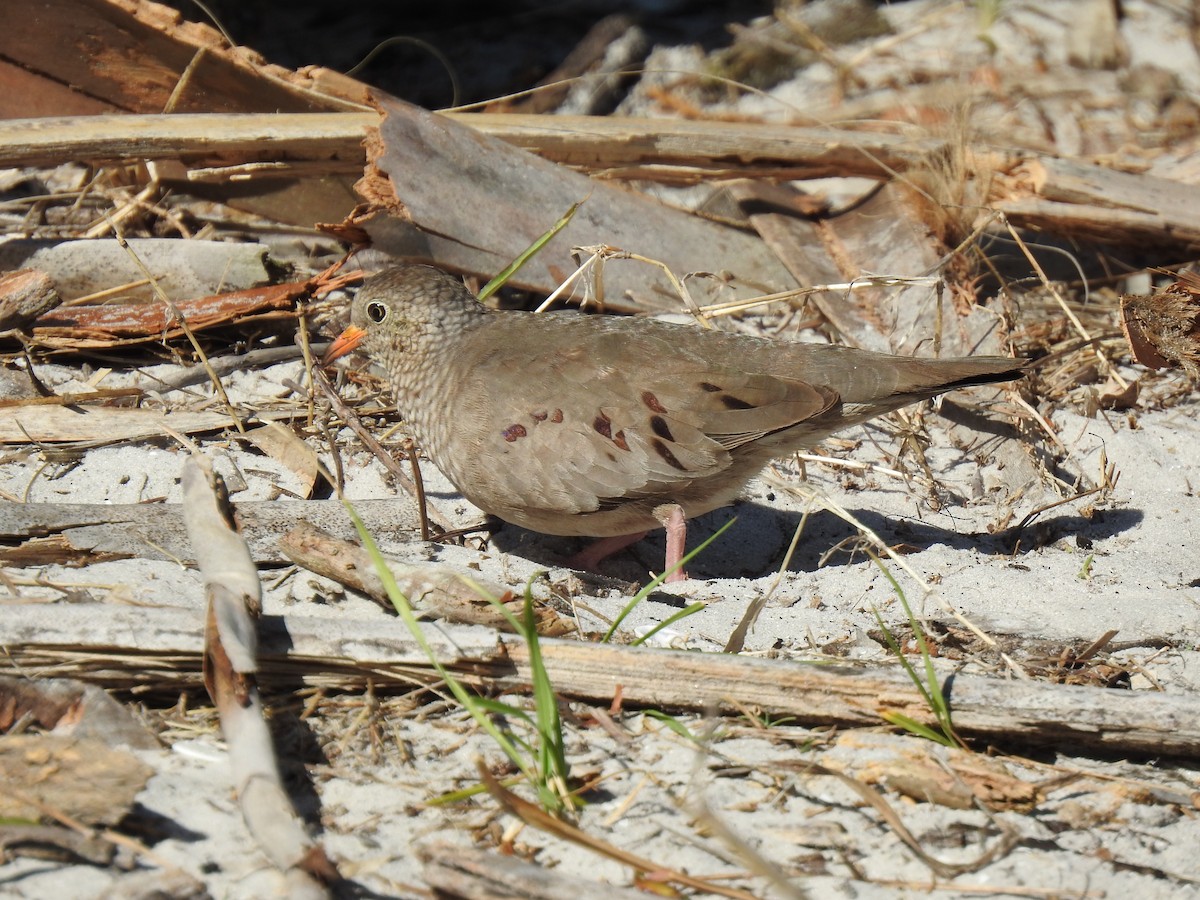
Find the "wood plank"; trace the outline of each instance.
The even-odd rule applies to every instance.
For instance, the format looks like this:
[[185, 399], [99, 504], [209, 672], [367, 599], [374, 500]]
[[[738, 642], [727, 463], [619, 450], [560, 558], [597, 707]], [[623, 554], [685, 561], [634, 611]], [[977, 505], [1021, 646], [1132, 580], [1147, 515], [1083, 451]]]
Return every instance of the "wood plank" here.
[[4, 85], [4, 91], [0, 92], [0, 109], [22, 117], [60, 116], [79, 116], [116, 113], [117, 107], [102, 100], [83, 94], [69, 85], [59, 83], [30, 72], [5, 60], [0, 59], [0, 85]]
[[360, 171], [365, 160], [362, 144], [366, 128], [379, 122], [376, 113], [338, 112], [333, 113], [215, 113], [69, 116], [46, 118], [20, 118], [0, 121], [0, 157], [5, 165], [55, 165], [70, 161], [122, 161], [175, 158], [212, 165], [281, 160], [321, 160], [333, 167], [340, 160]]
[[1053, 201], [1035, 197], [1021, 197], [997, 202], [994, 207], [1005, 214], [1014, 225], [1034, 231], [1073, 237], [1102, 244], [1139, 244], [1160, 250], [1167, 244], [1194, 245], [1200, 242], [1200, 224], [1193, 221], [1168, 221], [1158, 212]]
[[757, 174], [790, 179], [855, 175], [885, 179], [927, 161], [945, 149], [945, 141], [933, 138], [916, 139], [892, 133], [768, 123], [729, 123], [712, 121], [611, 116], [546, 116], [478, 113], [447, 115], [456, 121], [557, 162], [589, 170], [647, 165], [752, 170]]
[[[245, 48], [233, 48], [213, 27], [183, 20], [179, 12], [146, 0], [39, 0], [6, 17], [0, 55], [21, 70], [21, 91], [9, 83], [0, 95], [0, 119], [28, 116], [51, 109], [61, 113], [119, 109], [134, 113], [191, 112], [304, 112], [364, 109], [365, 88], [361, 83], [321, 70], [294, 72], [266, 63], [260, 55]], [[187, 185], [190, 193], [306, 227], [318, 221], [338, 221], [354, 208], [350, 176], [325, 173], [327, 178], [288, 178], [277, 171], [274, 177], [236, 185]], [[176, 191], [183, 187], [163, 171], [163, 186]]]
[[[893, 667], [839, 665], [543, 639], [540, 646], [552, 683], [561, 695], [609, 705], [619, 692], [625, 706], [742, 714], [748, 707], [774, 717], [792, 716], [798, 724], [879, 727], [882, 712], [897, 712], [931, 723], [923, 698], [904, 674]], [[1138, 754], [1195, 757], [1200, 750], [1200, 697], [1190, 694], [1124, 691], [1027, 681], [1009, 681], [959, 673], [944, 682], [960, 735], [1003, 745], [1045, 745], [1071, 753]], [[28, 672], [53, 663], [58, 671], [106, 686], [198, 684], [202, 646], [200, 597], [189, 608], [133, 608], [100, 604], [6, 605], [0, 635], [10, 664]], [[263, 620], [260, 650], [262, 681], [290, 685], [305, 682], [385, 690], [438, 681], [435, 670], [402, 623], [381, 613], [377, 618], [357, 620], [288, 614]], [[424, 631], [441, 662], [464, 681], [489, 692], [527, 689], [532, 674], [524, 643], [484, 628], [434, 626]]]
[[[940, 149], [939, 142], [903, 140], [893, 135], [833, 129], [747, 123], [731, 128], [727, 123], [606, 117], [439, 113], [445, 118], [554, 161], [586, 170], [605, 171], [619, 166], [674, 165], [698, 169], [746, 169], [794, 178], [852, 174], [884, 178], [918, 164]], [[6, 165], [51, 165], [78, 159], [124, 160], [182, 158], [213, 163], [275, 159], [352, 161], [360, 166], [366, 159], [361, 145], [365, 129], [380, 122], [374, 112], [321, 112], [126, 114], [30, 117], [28, 110], [23, 117], [0, 121], [0, 145]]]
[[[489, 114], [444, 114], [449, 119], [550, 160], [613, 177], [662, 177], [661, 166], [691, 168], [693, 180], [721, 173], [779, 178], [855, 175], [885, 178], [919, 164], [939, 148], [939, 143], [901, 141], [890, 135], [773, 125], [740, 124], [736, 130], [724, 123], [594, 117], [555, 117]], [[220, 113], [74, 116], [0, 121], [0, 162], [6, 165], [53, 165], [76, 160], [183, 159], [196, 166], [279, 161], [320, 163], [324, 172], [339, 172], [362, 165], [364, 130], [380, 121], [374, 112], [263, 113]], [[1007, 172], [996, 178], [990, 206], [1008, 213], [1016, 224], [1086, 237], [1101, 242], [1160, 239], [1195, 241], [1200, 232], [1200, 188], [1148, 175], [1123, 172], [1095, 165], [1046, 157], [1019, 159], [989, 151], [992, 165]]]
[[1017, 176], [1028, 178], [1036, 194], [1052, 202], [1082, 204], [1158, 215], [1164, 227], [1171, 223], [1183, 225], [1195, 231], [1200, 229], [1200, 187], [1143, 173], [1133, 173], [1063, 158], [1045, 157], [1023, 163]]
[[[827, 222], [779, 211], [776, 204], [761, 203], [762, 185], [757, 181], [741, 180], [729, 186], [730, 196], [745, 214], [748, 221], [805, 288], [826, 284], [845, 284], [862, 272], [845, 272], [845, 260], [830, 252], [829, 246], [834, 236]], [[877, 317], [863, 315], [875, 305], [864, 306], [862, 297], [847, 291], [811, 293], [809, 300], [836, 332], [840, 341], [854, 347], [880, 352], [892, 352], [887, 335], [879, 330]], [[878, 301], [877, 291], [872, 291], [872, 301]], [[792, 191], [784, 185], [777, 190]]]

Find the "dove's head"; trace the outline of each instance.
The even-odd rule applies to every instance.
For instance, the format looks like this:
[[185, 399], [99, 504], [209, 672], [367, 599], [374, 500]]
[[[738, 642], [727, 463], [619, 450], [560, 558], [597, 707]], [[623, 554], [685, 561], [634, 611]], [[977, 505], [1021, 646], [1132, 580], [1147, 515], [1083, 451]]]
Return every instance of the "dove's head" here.
[[433, 267], [421, 265], [406, 265], [388, 269], [366, 279], [357, 292], [352, 305], [351, 324], [331, 345], [323, 361], [328, 363], [358, 348], [394, 378], [415, 363], [434, 364], [440, 356], [454, 354], [456, 340], [488, 315], [488, 310], [471, 295], [459, 279]]

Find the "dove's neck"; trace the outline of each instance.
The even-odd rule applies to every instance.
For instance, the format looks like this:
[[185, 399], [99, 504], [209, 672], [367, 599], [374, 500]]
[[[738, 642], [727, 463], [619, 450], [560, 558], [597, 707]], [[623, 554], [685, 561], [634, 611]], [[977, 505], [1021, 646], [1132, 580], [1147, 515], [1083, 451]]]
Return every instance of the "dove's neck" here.
[[486, 339], [481, 343], [477, 333], [497, 314], [472, 300], [471, 305], [445, 304], [429, 319], [410, 323], [411, 331], [387, 365], [398, 409], [423, 450], [444, 470], [442, 449], [450, 444], [446, 431], [454, 427], [453, 416], [449, 411], [455, 397], [473, 389], [469, 384], [476, 348], [486, 345]]

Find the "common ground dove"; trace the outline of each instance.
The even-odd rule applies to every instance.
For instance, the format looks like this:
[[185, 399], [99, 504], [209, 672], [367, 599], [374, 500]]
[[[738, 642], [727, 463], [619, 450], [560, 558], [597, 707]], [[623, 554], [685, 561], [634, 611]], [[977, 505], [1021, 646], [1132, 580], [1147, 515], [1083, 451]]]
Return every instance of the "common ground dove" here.
[[668, 527], [667, 569], [682, 558], [686, 519], [729, 504], [769, 460], [813, 444], [834, 432], [951, 389], [1020, 378], [1023, 360], [999, 357], [933, 359], [898, 357], [837, 346], [758, 338], [639, 318], [493, 310], [479, 303], [458, 280], [431, 266], [405, 265], [367, 278], [352, 303], [352, 322], [326, 354], [326, 363], [361, 346], [389, 374], [398, 406], [425, 452], [469, 502], [505, 520], [542, 533], [606, 538], [575, 559], [587, 567], [660, 525]]

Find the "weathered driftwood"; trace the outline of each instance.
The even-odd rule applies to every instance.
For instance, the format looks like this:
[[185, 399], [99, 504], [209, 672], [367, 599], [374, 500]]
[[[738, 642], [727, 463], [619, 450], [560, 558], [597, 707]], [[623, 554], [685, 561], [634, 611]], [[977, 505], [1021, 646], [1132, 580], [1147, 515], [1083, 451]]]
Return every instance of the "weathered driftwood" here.
[[[15, 825], [0, 825], [0, 853], [8, 861], [24, 855], [34, 856], [41, 859], [53, 859], [57, 858], [74, 863], [81, 861], [100, 867], [111, 867], [117, 856], [116, 844], [94, 834], [90, 829], [78, 831], [57, 825]], [[39, 751], [42, 759], [51, 762], [50, 756], [43, 751]], [[199, 894], [183, 894], [182, 896], [202, 896]]]
[[[178, 410], [170, 412], [147, 408], [138, 408], [30, 403], [0, 407], [0, 444], [73, 443], [77, 448], [106, 445], [122, 441], [168, 437], [168, 431], [190, 434], [236, 428], [234, 419], [228, 412]], [[252, 414], [247, 413], [243, 421], [253, 418], [259, 421], [289, 419], [295, 416], [295, 410], [262, 410]]]
[[[483, 577], [471, 570], [443, 563], [409, 564], [385, 557], [385, 562], [401, 592], [419, 615], [455, 623], [482, 625], [512, 632], [508, 619], [490, 601], [506, 604], [513, 616], [521, 619], [524, 598], [513, 594], [509, 588]], [[306, 522], [302, 522], [279, 539], [281, 551], [296, 564], [366, 595], [391, 612], [393, 605], [367, 551], [358, 542], [340, 540]], [[573, 630], [573, 624], [559, 615], [547, 604], [536, 608], [537, 631], [541, 635], [560, 636]], [[545, 592], [536, 592], [535, 596], [542, 601]]]
[[193, 454], [183, 466], [184, 518], [204, 584], [207, 611], [204, 641], [204, 683], [219, 713], [222, 732], [228, 745], [232, 780], [245, 823], [256, 844], [280, 872], [288, 873], [293, 896], [318, 898], [330, 895], [325, 886], [338, 879], [338, 873], [320, 845], [310, 838], [286, 793], [257, 683], [257, 620], [262, 612], [260, 577], [243, 538], [234, 528], [229, 500], [206, 455]]
[[[659, 261], [675, 273], [721, 272], [721, 280], [693, 279], [688, 285], [697, 301], [704, 302], [709, 294], [725, 300], [794, 288], [795, 280], [757, 237], [665, 206], [654, 200], [593, 179], [479, 133], [456, 122], [399, 101], [381, 99], [384, 121], [367, 135], [367, 173], [355, 188], [367, 199], [374, 217], [361, 222], [376, 248], [394, 255], [423, 258], [463, 272], [498, 272], [516, 258], [574, 205], [583, 202], [568, 225], [510, 279], [512, 284], [540, 291], [562, 283], [571, 273], [570, 252], [573, 247], [610, 246]], [[661, 268], [634, 260], [607, 263], [602, 277], [606, 296], [615, 304], [631, 293], [642, 306], [682, 310], [685, 304]]]
[[0, 823], [38, 821], [47, 806], [89, 825], [115, 824], [127, 813], [153, 771], [127, 748], [115, 746], [97, 737], [30, 733], [0, 735], [0, 777], [6, 788], [0, 795]]
[[[153, 749], [160, 745], [152, 733], [100, 687], [66, 679], [17, 677], [0, 675], [0, 782], [6, 786], [0, 793], [0, 823], [49, 821], [48, 808], [91, 826], [116, 824], [126, 815], [153, 772], [130, 751]], [[36, 843], [31, 836], [0, 827], [0, 857], [24, 843]]]
[[61, 299], [52, 281], [45, 273], [31, 269], [21, 269], [0, 274], [0, 332], [22, 327], [59, 303]]
[[[211, 26], [183, 21], [178, 11], [144, 0], [46, 0], [7, 18], [0, 74], [6, 90], [0, 94], [0, 118], [116, 113], [211, 112], [298, 112], [364, 110], [365, 91], [362, 84], [324, 68], [295, 72], [265, 63], [259, 53], [232, 46]], [[244, 184], [234, 197], [223, 187], [210, 196], [281, 221], [310, 226], [315, 221], [337, 221], [353, 208], [352, 175], [302, 179], [285, 171]], [[162, 163], [156, 173], [164, 187], [205, 194], [204, 185], [186, 184], [186, 171], [178, 164]]]
[[[77, 141], [68, 122], [7, 122], [0, 131], [0, 158], [6, 165], [47, 164], [73, 159], [193, 157], [215, 147], [214, 162], [321, 160], [329, 179], [295, 179], [302, 172], [285, 168], [241, 185], [231, 204], [271, 212], [290, 222], [336, 221], [354, 205], [347, 176], [337, 174], [341, 167], [359, 165], [368, 87], [329, 70], [314, 68], [293, 72], [270, 64], [246, 48], [231, 48], [212, 27], [183, 21], [178, 12], [139, 0], [46, 0], [8, 22], [0, 79], [11, 88], [0, 96], [1, 118], [119, 113], [283, 113], [352, 112], [351, 118], [303, 120], [261, 115], [235, 126], [210, 120], [203, 135], [192, 121], [167, 122], [156, 114], [142, 126], [128, 117], [115, 129], [100, 123], [80, 128]], [[824, 128], [614, 118], [466, 114], [454, 119], [562, 163], [618, 177], [694, 179], [751, 175], [782, 180], [825, 175], [865, 175], [887, 179], [944, 154], [945, 140]], [[1015, 222], [1048, 231], [1111, 243], [1190, 243], [1200, 234], [1196, 211], [1200, 187], [1017, 151], [980, 150], [969, 160], [978, 171], [994, 173], [988, 204], [1008, 212]], [[1087, 92], [1087, 82], [1067, 83], [1055, 72], [1053, 90]], [[160, 173], [165, 180], [187, 178], [184, 169], [165, 166]], [[1029, 72], [1010, 75], [1027, 94]], [[489, 216], [473, 202], [463, 206], [481, 219]], [[839, 119], [856, 115], [851, 103], [838, 110]], [[878, 107], [861, 108], [862, 118], [877, 118]], [[88, 52], [62, 53], [62, 46], [87, 48]], [[251, 146], [256, 138], [266, 142], [265, 153]], [[957, 105], [943, 98], [937, 106]]]
[[150, 302], [158, 298], [146, 274], [147, 269], [161, 290], [172, 299], [198, 298], [268, 285], [273, 280], [266, 266], [268, 247], [264, 244], [194, 239], [132, 237], [122, 242], [115, 239], [94, 239], [16, 238], [0, 244], [0, 270], [23, 268], [44, 272], [66, 303], [98, 302], [101, 298], [85, 299], [102, 292], [105, 302]]
[[[181, 504], [24, 504], [0, 503], [0, 563], [16, 566], [86, 563], [131, 558], [192, 562], [194, 557], [184, 524]], [[339, 500], [294, 502], [280, 501], [235, 503], [239, 524], [257, 564], [274, 564], [290, 562], [279, 546], [280, 535], [306, 522], [347, 541], [357, 537], [344, 506]], [[355, 508], [373, 534], [416, 538], [418, 531], [416, 510], [407, 498], [356, 501]]]
[[545, 116], [475, 113], [447, 115], [460, 123], [557, 162], [612, 177], [621, 177], [689, 183], [721, 176], [761, 177], [782, 180], [850, 175], [886, 179], [928, 161], [945, 151], [945, 140], [859, 130], [763, 123], [640, 118], [616, 116]]
[[[917, 140], [886, 133], [768, 124], [606, 117], [444, 113], [445, 118], [555, 162], [604, 175], [690, 182], [720, 174], [792, 179], [843, 175], [889, 178], [944, 152], [944, 143], [934, 139]], [[280, 113], [121, 114], [11, 119], [0, 122], [0, 155], [8, 165], [54, 165], [73, 160], [183, 159], [191, 165], [213, 166], [276, 161], [282, 166], [299, 161], [322, 162], [326, 171], [361, 170], [366, 158], [361, 144], [367, 128], [379, 125], [378, 114], [357, 112]]]
[[128, 161], [143, 159], [181, 159], [192, 165], [216, 166], [275, 161], [323, 161], [326, 171], [342, 170], [360, 173], [366, 158], [361, 144], [367, 128], [378, 123], [378, 115], [372, 112], [282, 113], [209, 113], [132, 115], [128, 114], [12, 119], [0, 122], [0, 156], [6, 165], [57, 165], [71, 160]]
[[24, 730], [33, 725], [45, 733], [60, 728], [59, 734], [77, 739], [91, 739], [113, 746], [126, 746], [140, 750], [158, 748], [160, 744], [152, 732], [132, 715], [130, 711], [97, 686], [67, 679], [42, 678], [32, 680], [4, 674], [0, 679], [0, 730], [10, 737], [9, 732], [18, 722]]
[[[935, 284], [945, 249], [918, 217], [909, 193], [899, 183], [886, 184], [865, 202], [839, 216], [816, 219], [802, 218], [780, 209], [781, 202], [765, 203], [759, 183], [741, 180], [729, 186], [729, 194], [759, 234], [805, 287], [861, 281], [863, 289], [820, 292], [811, 295], [811, 302], [838, 331], [843, 342], [868, 350], [918, 356], [949, 356], [1004, 352], [999, 316], [976, 306], [964, 317], [957, 312], [952, 295]], [[885, 276], [903, 273], [915, 277], [912, 282], [869, 286], [870, 273]]]
[[[693, 181], [714, 175], [790, 179], [830, 176], [862, 176], [888, 179], [917, 166], [925, 166], [946, 148], [943, 141], [860, 131], [767, 124], [601, 117], [476, 114], [439, 114], [455, 122], [558, 163], [612, 177]], [[98, 115], [0, 120], [0, 158], [8, 165], [53, 165], [74, 160], [184, 159], [191, 165], [221, 166], [260, 162], [278, 162], [283, 173], [295, 162], [321, 162], [323, 172], [359, 170], [364, 160], [362, 142], [366, 129], [379, 123], [376, 113], [354, 112], [284, 113]], [[1013, 150], [1003, 153], [982, 149], [978, 154], [996, 174], [991, 206], [1008, 213], [1014, 222], [1053, 232], [1079, 233], [1106, 242], [1153, 235], [1183, 242], [1200, 232], [1199, 187], [1157, 177]]]
[[500, 897], [521, 897], [530, 900], [556, 900], [569, 896], [574, 900], [644, 900], [648, 894], [638, 890], [587, 881], [574, 874], [563, 873], [508, 855], [448, 844], [420, 847], [424, 880], [439, 896], [469, 898]]
[[1107, 243], [1136, 238], [1143, 240], [1156, 235], [1158, 243], [1193, 244], [1200, 240], [1200, 187], [1146, 174], [1128, 173], [1072, 160], [1044, 157], [1026, 160], [998, 181], [994, 207], [1006, 213], [1014, 224], [1059, 234], [1069, 234]]
[[[841, 215], [820, 222], [825, 247], [850, 280], [872, 273], [879, 276], [942, 277], [941, 264], [947, 250], [920, 217], [921, 199], [899, 182], [888, 183], [861, 204]], [[911, 284], [894, 284], [837, 298], [858, 321], [858, 333], [883, 336], [886, 352], [915, 356], [949, 356], [1003, 352], [1002, 334], [994, 333], [992, 342], [982, 347], [984, 336], [999, 323], [997, 315], [973, 306], [969, 316], [959, 316], [950, 290], [938, 290], [934, 284], [918, 281]]]
[[[608, 705], [616, 698], [630, 706], [734, 713], [752, 707], [772, 717], [792, 717], [800, 724], [877, 727], [885, 711], [932, 723], [925, 701], [905, 675], [894, 668], [856, 667], [705, 653], [693, 653], [543, 639], [542, 654], [552, 682], [559, 694]], [[1141, 754], [1193, 757], [1200, 753], [1200, 699], [1194, 695], [1111, 690], [958, 674], [943, 682], [960, 735], [1003, 745], [1047, 745], [1069, 753]], [[197, 626], [203, 617], [199, 609], [131, 608], [98, 604], [10, 605], [0, 623], [0, 640], [11, 665], [34, 674], [44, 666], [107, 686], [174, 686], [197, 683], [202, 642]], [[357, 688], [432, 683], [438, 679], [426, 656], [399, 621], [381, 616], [367, 620], [289, 616], [264, 621], [260, 651], [261, 677], [289, 685], [303, 681]], [[525, 689], [532, 677], [525, 645], [486, 629], [430, 627], [425, 632], [441, 662], [466, 682], [492, 691]]]

